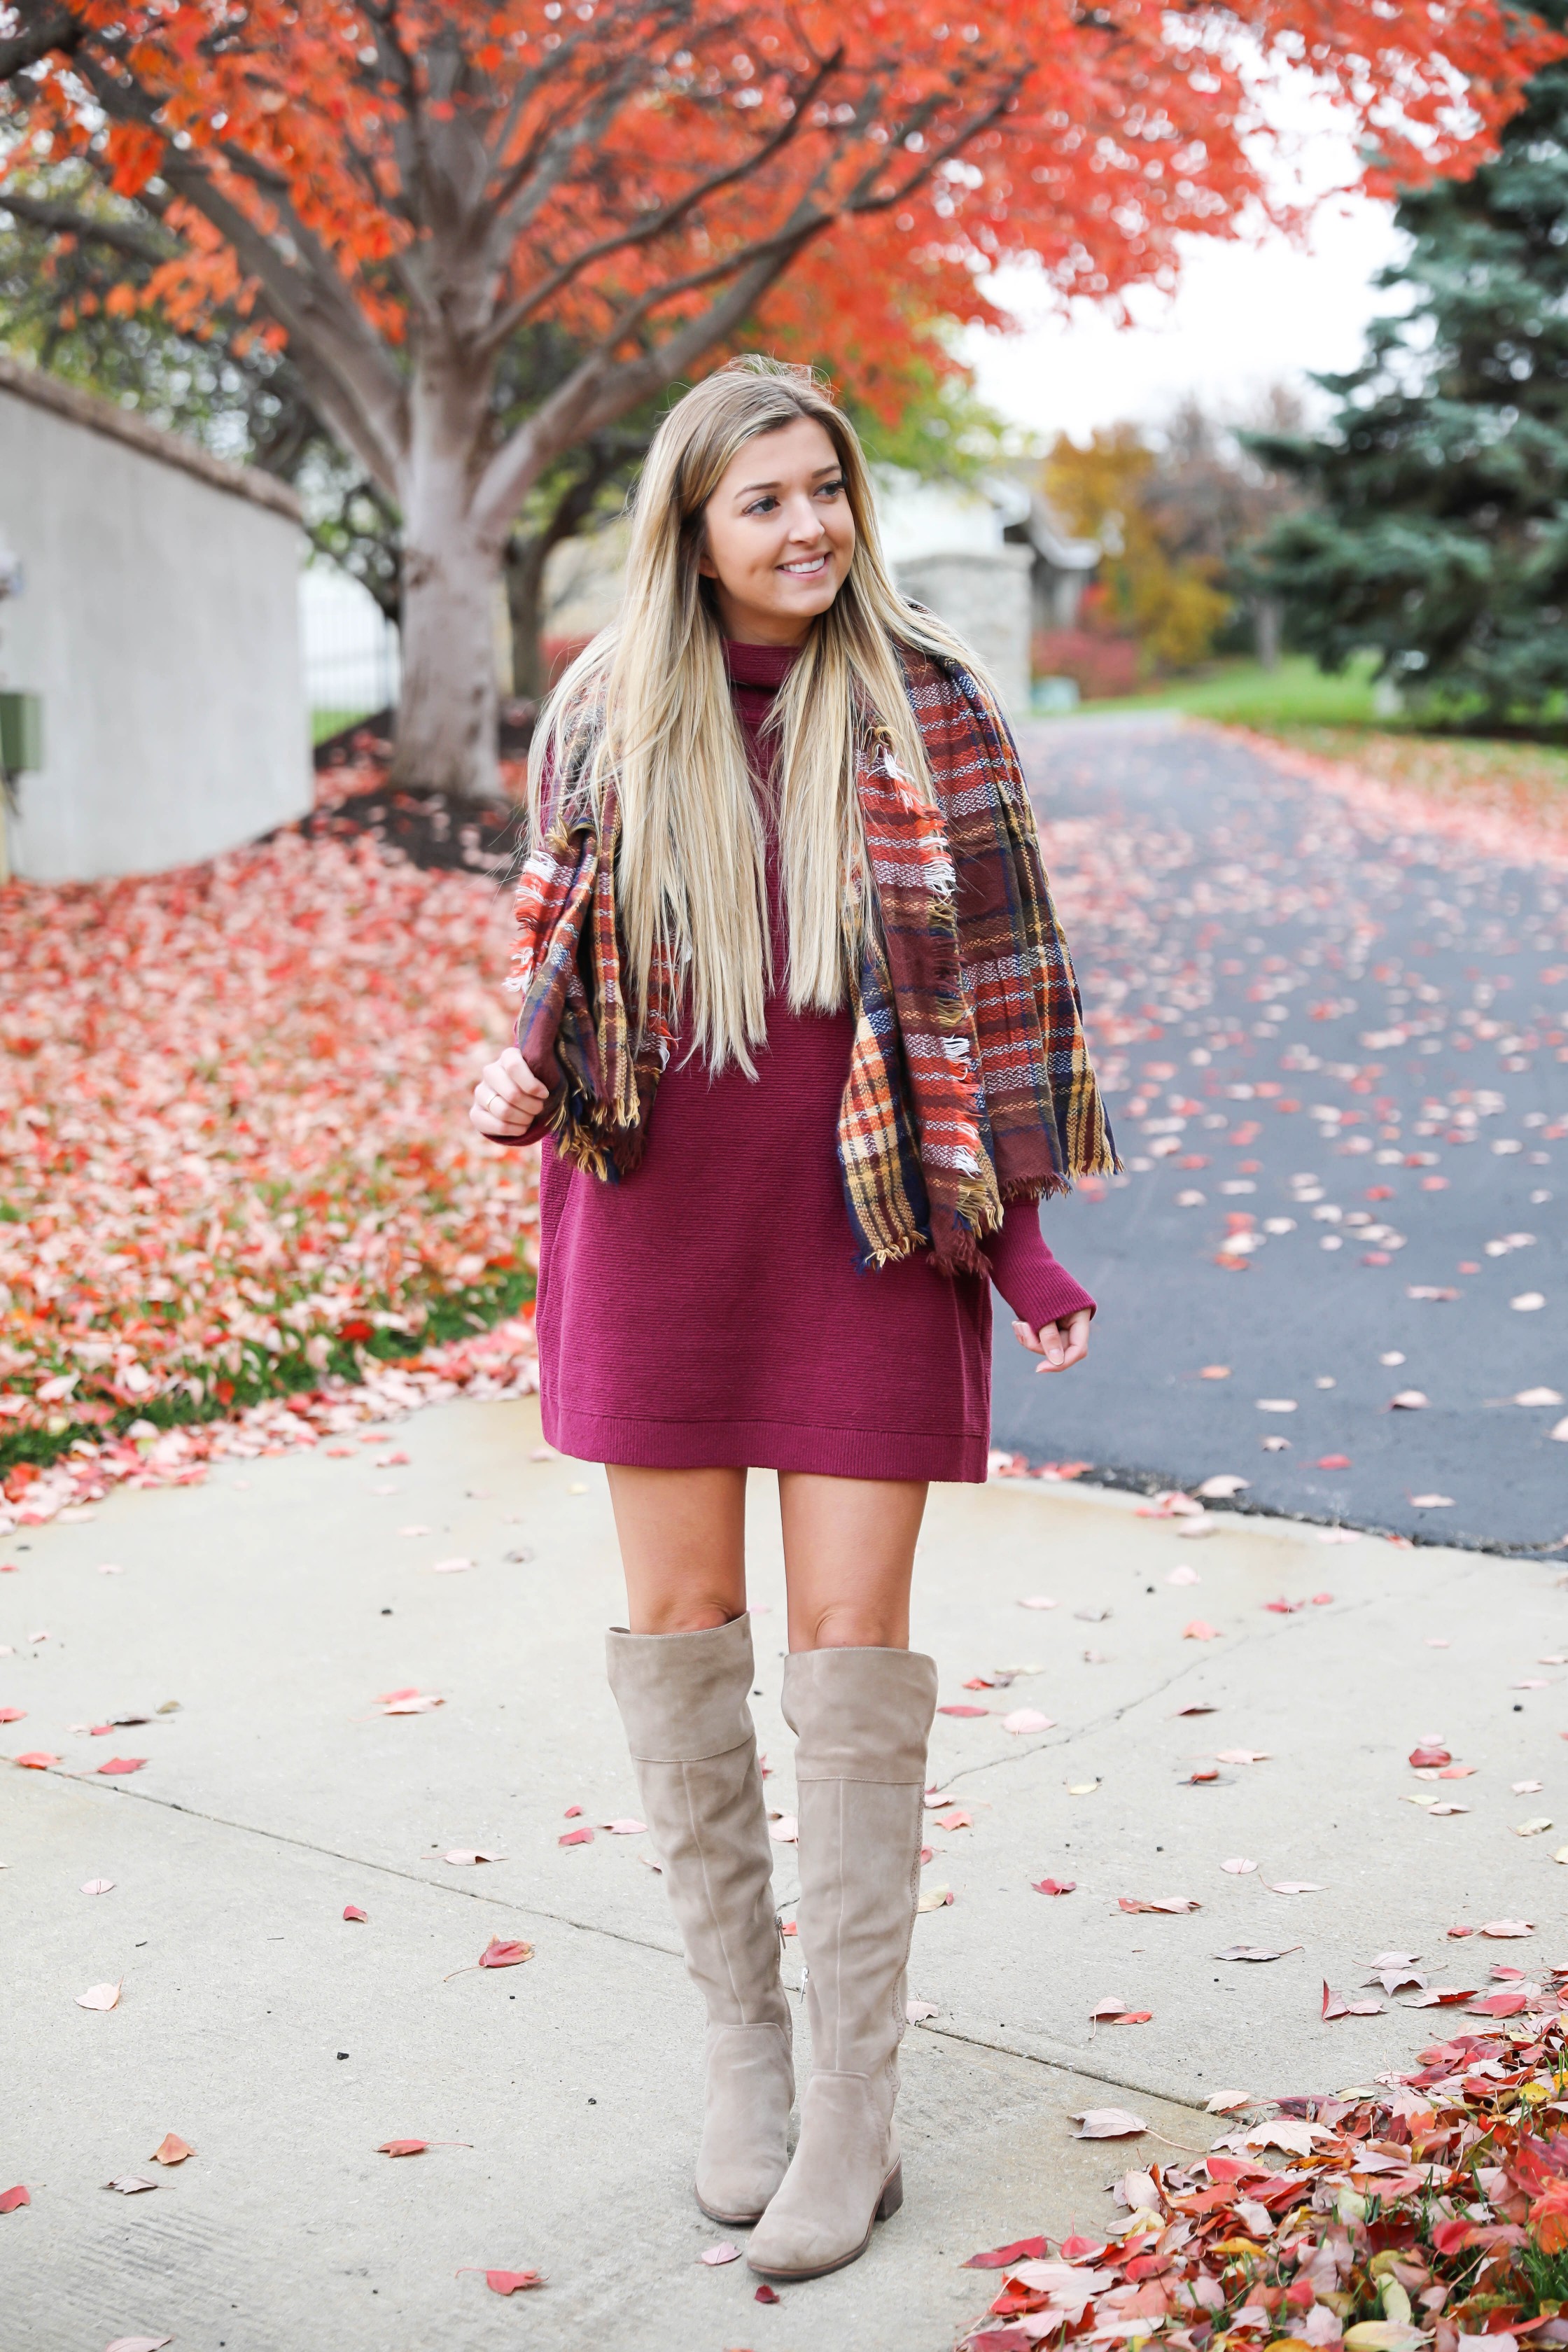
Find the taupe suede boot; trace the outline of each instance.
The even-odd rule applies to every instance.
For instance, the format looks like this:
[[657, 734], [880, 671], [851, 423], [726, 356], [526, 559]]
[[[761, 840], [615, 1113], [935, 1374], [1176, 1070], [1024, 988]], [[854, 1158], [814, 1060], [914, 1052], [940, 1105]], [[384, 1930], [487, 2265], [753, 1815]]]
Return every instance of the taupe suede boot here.
[[803, 2099], [799, 2141], [787, 2175], [751, 2240], [747, 2261], [763, 2277], [781, 2281], [814, 2278], [850, 2263], [867, 2249], [875, 2221], [897, 2210], [903, 2194], [893, 2111], [898, 2091], [897, 2049], [906, 2027], [905, 1971], [918, 1902], [922, 1798], [928, 1739], [936, 1701], [936, 1667], [930, 1657], [887, 1649], [825, 1649], [787, 1658], [783, 1712], [796, 1734], [800, 1941], [807, 1966], [806, 2001], [812, 2037], [812, 2070]]
[[754, 1660], [749, 1616], [719, 1627], [668, 1635], [635, 1635], [616, 1628], [606, 1634], [608, 1677], [628, 1738], [641, 1801], [682, 1937], [689, 1971], [705, 1997], [708, 2017], [705, 2115], [695, 2179], [697, 2201], [711, 2220], [739, 2227], [754, 2222], [784, 2179], [794, 2086], [792, 2013], [781, 1982], [779, 1930], [772, 1894], [772, 1854], [750, 1706]]

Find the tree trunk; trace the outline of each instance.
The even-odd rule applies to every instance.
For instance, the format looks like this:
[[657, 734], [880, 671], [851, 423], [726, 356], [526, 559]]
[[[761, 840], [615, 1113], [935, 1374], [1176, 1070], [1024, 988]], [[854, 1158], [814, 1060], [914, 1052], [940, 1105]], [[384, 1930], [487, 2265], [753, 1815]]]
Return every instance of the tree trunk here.
[[541, 639], [543, 574], [550, 546], [542, 533], [525, 538], [514, 536], [508, 542], [505, 557], [505, 582], [510, 633], [513, 692], [519, 697], [541, 702], [549, 686]]
[[1263, 594], [1253, 601], [1252, 614], [1256, 656], [1263, 668], [1270, 672], [1278, 667], [1280, 656], [1283, 613], [1280, 599]]
[[500, 538], [477, 523], [470, 502], [489, 410], [489, 377], [476, 383], [471, 360], [423, 354], [409, 390], [409, 451], [398, 493], [405, 521], [402, 614], [402, 678], [392, 782], [487, 797], [497, 796], [497, 686], [492, 604], [500, 562]]

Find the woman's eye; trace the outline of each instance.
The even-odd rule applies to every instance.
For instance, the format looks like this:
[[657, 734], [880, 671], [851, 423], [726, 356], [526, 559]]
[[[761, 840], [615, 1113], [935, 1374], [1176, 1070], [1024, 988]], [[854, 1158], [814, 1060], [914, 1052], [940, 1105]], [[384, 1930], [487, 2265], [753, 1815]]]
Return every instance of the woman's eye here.
[[769, 494], [752, 502], [744, 511], [747, 516], [765, 514], [773, 510], [777, 504], [777, 500]]
[[821, 486], [820, 496], [837, 496], [845, 492], [846, 483], [842, 478]]

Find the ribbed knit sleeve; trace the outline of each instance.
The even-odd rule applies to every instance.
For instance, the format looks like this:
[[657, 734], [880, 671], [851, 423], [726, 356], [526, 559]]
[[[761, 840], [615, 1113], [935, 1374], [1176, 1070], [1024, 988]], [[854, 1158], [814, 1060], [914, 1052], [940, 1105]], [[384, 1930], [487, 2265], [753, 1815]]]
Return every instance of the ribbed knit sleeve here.
[[1097, 1303], [1056, 1259], [1042, 1237], [1037, 1202], [1018, 1200], [1005, 1205], [1002, 1228], [984, 1242], [994, 1285], [1015, 1316], [1037, 1333], [1042, 1327], [1067, 1319], [1085, 1308], [1093, 1314]]

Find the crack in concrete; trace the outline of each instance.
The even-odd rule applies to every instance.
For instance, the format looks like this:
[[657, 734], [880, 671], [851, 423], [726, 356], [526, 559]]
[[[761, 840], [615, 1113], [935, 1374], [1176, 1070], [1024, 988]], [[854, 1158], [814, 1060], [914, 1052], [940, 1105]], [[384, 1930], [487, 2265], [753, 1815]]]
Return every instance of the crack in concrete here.
[[571, 1927], [583, 1933], [603, 1936], [635, 1948], [655, 1951], [674, 1959], [682, 1958], [679, 1948], [530, 1902], [521, 1902], [493, 1889], [425, 1877], [411, 1869], [331, 1847], [306, 1837], [226, 1817], [144, 1790], [98, 1785], [90, 1777], [51, 1770], [45, 1778], [89, 1790], [100, 1797], [132, 1800], [189, 1819], [405, 1881], [438, 1895], [493, 1905], [514, 1914]]
[[[89, 1776], [54, 1772], [47, 1778], [84, 1789], [100, 1798], [134, 1800], [168, 1813], [402, 1881], [442, 1895], [487, 1904], [529, 1920], [543, 1920], [679, 1961], [679, 1948], [534, 1903], [521, 1903], [492, 1888], [457, 1885], [425, 1877], [416, 1871], [334, 1848], [313, 1840], [212, 1812], [147, 1790], [96, 1785]], [[1007, 2058], [1163, 2101], [1198, 2115], [1205, 2112], [1200, 2104], [1158, 2083], [1086, 2065], [1080, 2053], [1046, 2038], [1032, 2048], [959, 2022], [923, 2021], [921, 2031], [960, 2044], [985, 2049]], [[798, 2002], [803, 1988], [793, 1985], [785, 1987]]]
[[[1172, 1690], [1204, 1665], [1220, 1664], [1219, 1660], [1193, 1658], [1163, 1679], [1075, 1729], [1064, 1730], [1058, 1738], [1041, 1737], [1037, 1742], [959, 1769], [942, 1777], [943, 1781], [963, 1780], [997, 1768], [1015, 1766], [1039, 1753], [1058, 1749], [1118, 1726], [1129, 1714]], [[1226, 1664], [1256, 1646], [1283, 1639], [1304, 1631], [1309, 1621], [1299, 1626], [1288, 1619], [1268, 1628], [1243, 1629], [1237, 1640], [1237, 1646], [1226, 1654]], [[1347, 1601], [1345, 1613], [1362, 1611], [1393, 1596], [1382, 1594]]]
[[981, 2048], [1084, 2080], [1126, 2090], [1201, 2116], [1207, 2111], [1200, 2102], [1152, 2081], [1100, 2070], [1085, 2064], [1081, 2055], [1068, 2046], [1041, 2036], [1032, 2049], [1011, 2041], [998, 2041], [994, 2035], [956, 2022], [947, 2023], [928, 2020], [921, 2021], [920, 2032]]

